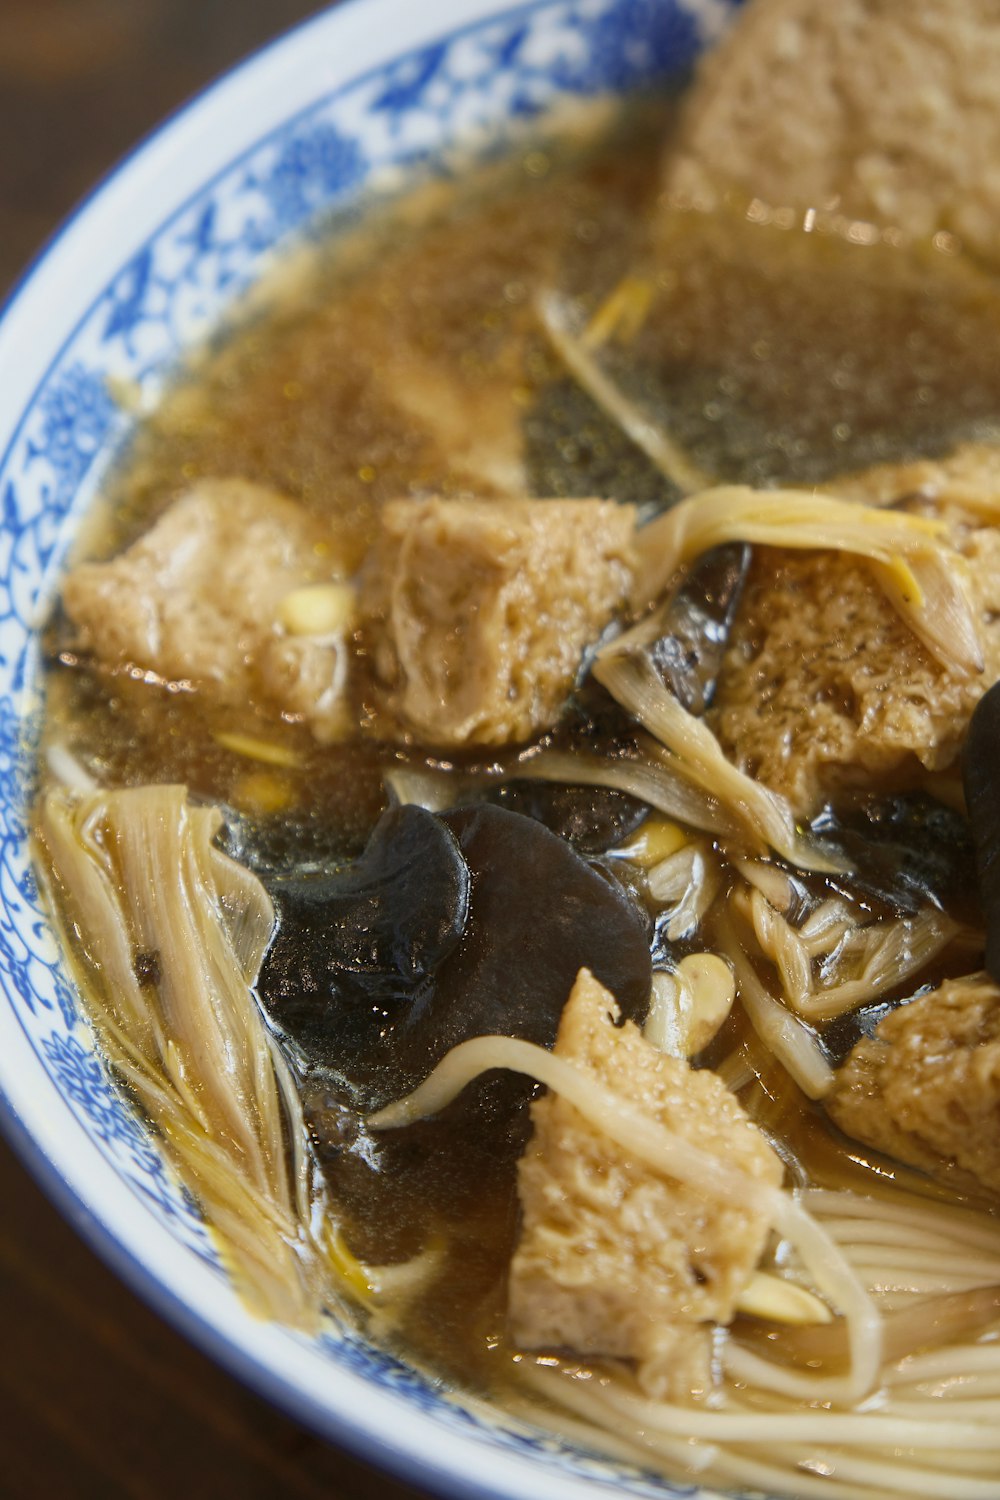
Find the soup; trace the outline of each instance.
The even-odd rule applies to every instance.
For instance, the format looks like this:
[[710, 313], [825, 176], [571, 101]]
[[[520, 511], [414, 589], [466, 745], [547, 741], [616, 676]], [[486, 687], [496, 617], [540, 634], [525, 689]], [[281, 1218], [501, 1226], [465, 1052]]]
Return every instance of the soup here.
[[238, 1286], [260, 1312], [308, 1329], [339, 1316], [508, 1414], [668, 1474], [789, 1495], [986, 1494], [995, 1481], [1000, 1251], [994, 1130], [997, 1017], [988, 865], [1000, 649], [996, 282], [953, 251], [744, 213], [656, 203], [670, 107], [637, 105], [591, 141], [546, 140], [453, 186], [422, 185], [280, 272], [144, 421], [70, 572], [47, 637], [52, 662], [35, 843], [42, 875], [106, 1056], [206, 1210]]

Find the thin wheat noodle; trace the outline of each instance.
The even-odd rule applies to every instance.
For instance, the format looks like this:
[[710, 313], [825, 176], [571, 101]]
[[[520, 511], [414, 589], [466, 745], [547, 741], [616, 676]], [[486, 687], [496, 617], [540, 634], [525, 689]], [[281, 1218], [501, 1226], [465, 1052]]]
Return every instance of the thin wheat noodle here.
[[882, 1196], [875, 1198], [823, 1188], [809, 1188], [803, 1195], [803, 1201], [811, 1212], [824, 1219], [831, 1214], [837, 1217], [880, 1220], [951, 1235], [953, 1243], [956, 1230], [964, 1248], [974, 1247], [1000, 1254], [1000, 1221], [992, 1220], [984, 1213], [958, 1206], [945, 1206], [931, 1201], [899, 1195], [892, 1199]]
[[772, 1211], [780, 1194], [732, 1169], [724, 1160], [683, 1140], [602, 1085], [592, 1074], [572, 1065], [535, 1044], [520, 1039], [493, 1035], [472, 1038], [453, 1047], [414, 1092], [368, 1117], [368, 1127], [377, 1131], [398, 1128], [439, 1112], [481, 1073], [497, 1069], [514, 1071], [536, 1079], [564, 1097], [597, 1129], [660, 1173], [716, 1196], [731, 1199], [754, 1211]]
[[[533, 1362], [527, 1362], [517, 1370], [519, 1381], [551, 1402], [577, 1412], [588, 1420], [590, 1427], [587, 1436], [588, 1447], [608, 1436], [613, 1444], [622, 1440], [621, 1423], [613, 1432], [608, 1429], [606, 1408], [599, 1395], [604, 1383], [603, 1377], [578, 1376]], [[648, 1467], [651, 1452], [670, 1459], [692, 1475], [711, 1475], [722, 1454], [717, 1446], [690, 1439], [676, 1439], [660, 1434], [650, 1434], [637, 1427], [628, 1440], [635, 1462]], [[537, 1424], [537, 1408], [533, 1408], [533, 1417]]]
[[[965, 1400], [953, 1397], [949, 1402], [949, 1412], [953, 1411], [959, 1420], [968, 1421], [984, 1421], [995, 1422], [997, 1417], [997, 1404], [995, 1400], [976, 1398]], [[928, 1400], [940, 1400], [935, 1396], [926, 1396], [922, 1399], [907, 1399], [896, 1394], [892, 1398], [892, 1411], [898, 1415], [918, 1419], [926, 1415]]]
[[948, 1500], [997, 1500], [996, 1481], [985, 1476], [984, 1456], [979, 1459], [977, 1475], [967, 1477], [958, 1472], [965, 1467], [965, 1456], [957, 1450], [951, 1454], [951, 1464], [944, 1455], [940, 1466], [928, 1473], [934, 1457], [924, 1451], [910, 1465], [901, 1460], [894, 1463], [867, 1453], [855, 1457], [851, 1451], [840, 1447], [832, 1451], [810, 1447], [804, 1448], [780, 1444], [770, 1449], [773, 1458], [785, 1457], [790, 1469], [796, 1472], [796, 1485], [801, 1468], [827, 1466], [840, 1482], [854, 1486], [858, 1481], [879, 1486], [875, 1493], [896, 1496], [926, 1496], [933, 1500], [941, 1500], [944, 1493]]
[[[936, 1496], [946, 1492], [950, 1500], [995, 1500], [995, 1482], [981, 1473], [968, 1478], [955, 1470], [983, 1469], [991, 1464], [994, 1446], [977, 1443], [973, 1451], [946, 1452], [938, 1447], [926, 1414], [911, 1423], [862, 1414], [841, 1416], [841, 1430], [853, 1429], [851, 1448], [868, 1448], [869, 1441], [855, 1435], [876, 1420], [884, 1432], [915, 1433], [926, 1441], [919, 1458], [923, 1470], [900, 1459], [894, 1462], [872, 1454], [829, 1447], [835, 1438], [826, 1412], [757, 1414], [672, 1407], [640, 1397], [608, 1376], [584, 1384], [569, 1373], [529, 1365], [520, 1373], [527, 1384], [538, 1393], [566, 1406], [622, 1439], [624, 1419], [633, 1425], [636, 1441], [676, 1462], [683, 1462], [684, 1451], [678, 1452], [678, 1439], [686, 1434], [695, 1439], [713, 1427], [722, 1444], [709, 1467], [697, 1471], [707, 1481], [761, 1484], [768, 1492], [805, 1497], [841, 1496], [846, 1500], [909, 1493]], [[791, 1419], [805, 1417], [821, 1436], [805, 1448], [786, 1441]], [[977, 1424], [949, 1424], [956, 1441], [964, 1440], [963, 1425], [977, 1441], [984, 1431]], [[730, 1440], [726, 1435], [744, 1423], [760, 1423], [749, 1439]], [[833, 1472], [829, 1475], [810, 1474], [808, 1468], [822, 1464]], [[770, 1462], [761, 1458], [759, 1445], [766, 1442]], [[870, 1446], [880, 1446], [885, 1438], [872, 1436]]]
[[952, 1373], [936, 1378], [925, 1377], [912, 1381], [889, 1378], [895, 1373], [891, 1371], [884, 1381], [887, 1387], [891, 1386], [894, 1402], [897, 1395], [908, 1400], [932, 1399], [936, 1403], [946, 1403], [950, 1406], [963, 1400], [1000, 1398], [1000, 1373], [980, 1372], [968, 1375], [961, 1373]]
[[1000, 1453], [1000, 1425], [946, 1420], [933, 1423], [874, 1412], [839, 1412], [822, 1409], [760, 1413], [681, 1406], [637, 1395], [612, 1381], [603, 1387], [603, 1397], [611, 1409], [636, 1420], [640, 1426], [672, 1436], [683, 1436], [710, 1441], [761, 1444], [790, 1442], [847, 1444], [860, 1447], [895, 1447], [944, 1451], [949, 1445], [990, 1453]]
[[[611, 1433], [592, 1418], [577, 1419], [567, 1414], [566, 1410], [549, 1401], [544, 1420], [544, 1430], [570, 1441], [577, 1447], [622, 1461], [640, 1470], [648, 1470], [654, 1454], [669, 1459], [694, 1474], [701, 1474], [716, 1460], [717, 1450], [692, 1444], [681, 1450], [671, 1451], [673, 1445], [653, 1449], [644, 1443], [639, 1433], [631, 1442], [619, 1433]], [[525, 1423], [532, 1432], [537, 1432], [539, 1424], [538, 1401], [530, 1396], [509, 1398], [505, 1404], [505, 1413], [511, 1413]], [[530, 1385], [531, 1381], [527, 1378], [524, 1383]]]
[[[937, 1230], [923, 1230], [904, 1224], [882, 1224], [859, 1217], [840, 1217], [817, 1213], [822, 1222], [840, 1240], [847, 1240], [855, 1246], [874, 1244], [892, 1247], [897, 1245], [910, 1247], [923, 1246], [930, 1250], [954, 1251], [954, 1239]], [[803, 1197], [808, 1203], [809, 1195], [808, 1189]]]
[[885, 1385], [911, 1384], [942, 1380], [947, 1378], [972, 1379], [980, 1372], [993, 1376], [1000, 1376], [1000, 1342], [969, 1347], [950, 1348], [909, 1356], [894, 1369], [887, 1372], [884, 1377]]
[[822, 1476], [799, 1467], [791, 1469], [770, 1464], [751, 1452], [735, 1448], [722, 1453], [717, 1468], [717, 1479], [742, 1493], [751, 1485], [768, 1494], [783, 1494], [795, 1500], [886, 1500], [886, 1492], [882, 1487], [846, 1485], [831, 1477]]
[[[972, 1255], [955, 1257], [954, 1246], [951, 1250], [930, 1246], [925, 1243], [917, 1247], [902, 1244], [892, 1249], [892, 1264], [897, 1271], [914, 1270], [941, 1271], [952, 1270], [956, 1276], [971, 1276], [986, 1275], [991, 1282], [1000, 1281], [1000, 1258], [989, 1259]], [[876, 1256], [876, 1246], [866, 1245], [846, 1249], [854, 1265], [875, 1267], [885, 1264], [884, 1258]]]

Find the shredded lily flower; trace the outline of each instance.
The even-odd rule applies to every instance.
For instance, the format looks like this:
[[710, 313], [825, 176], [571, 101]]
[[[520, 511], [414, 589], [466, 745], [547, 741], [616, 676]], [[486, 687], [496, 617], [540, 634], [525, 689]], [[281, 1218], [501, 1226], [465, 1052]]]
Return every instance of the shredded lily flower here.
[[598, 681], [665, 747], [669, 763], [676, 773], [722, 802], [754, 844], [769, 846], [801, 868], [829, 871], [835, 868], [828, 856], [799, 836], [791, 808], [786, 799], [747, 776], [726, 759], [716, 738], [704, 722], [687, 712], [660, 680], [650, 662], [642, 656], [628, 654], [617, 640], [599, 654], [592, 670]]
[[588, 351], [593, 351], [610, 341], [629, 344], [637, 336], [647, 319], [654, 296], [654, 286], [649, 278], [631, 274], [623, 278], [601, 305], [582, 333], [581, 344]]
[[758, 1037], [809, 1098], [820, 1099], [830, 1092], [834, 1083], [834, 1074], [813, 1031], [775, 998], [761, 982], [730, 914], [727, 910], [719, 919], [715, 935], [717, 949], [728, 961], [734, 972], [740, 1001]]
[[866, 923], [829, 923], [819, 950], [811, 946], [804, 928], [796, 930], [759, 890], [746, 890], [735, 897], [750, 918], [761, 950], [775, 964], [785, 999], [801, 1017], [816, 1022], [826, 1022], [868, 1003], [880, 995], [919, 974], [961, 933], [960, 924], [931, 906], [912, 916]]
[[330, 1229], [317, 1201], [298, 1092], [250, 991], [273, 929], [274, 908], [258, 879], [222, 853], [212, 842], [222, 822], [218, 809], [189, 807], [183, 786], [152, 786], [74, 795], [55, 789], [43, 800], [38, 825], [39, 854], [60, 923], [79, 934], [79, 975], [110, 1063], [132, 1091], [168, 1145], [215, 1227], [242, 1291], [259, 1312], [307, 1329], [315, 1326], [322, 1307], [337, 1301], [325, 1244]]

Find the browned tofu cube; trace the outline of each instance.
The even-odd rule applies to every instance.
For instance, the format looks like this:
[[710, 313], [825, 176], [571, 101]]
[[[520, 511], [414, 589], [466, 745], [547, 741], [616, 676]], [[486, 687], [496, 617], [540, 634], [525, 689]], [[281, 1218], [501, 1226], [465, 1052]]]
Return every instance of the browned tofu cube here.
[[75, 628], [77, 645], [111, 667], [132, 666], [168, 682], [210, 690], [216, 702], [238, 704], [254, 699], [272, 703], [277, 711], [305, 720], [320, 740], [333, 737], [342, 723], [347, 644], [328, 635], [288, 635], [281, 623], [282, 604], [298, 590], [332, 580], [338, 551], [327, 527], [297, 504], [275, 492], [241, 479], [204, 480], [172, 504], [136, 542], [108, 562], [83, 563], [70, 572], [63, 586], [63, 606]]
[[[534, 1134], [518, 1166], [523, 1225], [510, 1270], [509, 1311], [512, 1338], [522, 1346], [633, 1360], [642, 1385], [653, 1394], [686, 1400], [709, 1383], [712, 1326], [731, 1321], [738, 1298], [761, 1257], [770, 1228], [768, 1217], [658, 1174], [593, 1127], [572, 1105], [552, 1092], [532, 1106]], [[765, 1184], [780, 1185], [783, 1167], [771, 1147], [716, 1075], [656, 1050], [631, 1021], [619, 1027], [615, 999], [585, 970], [581, 971], [564, 1011], [554, 1051], [685, 1140]]]
[[622, 603], [631, 578], [631, 546], [636, 518], [632, 507], [596, 500], [395, 501], [383, 513], [383, 533], [369, 561], [360, 603], [373, 660], [380, 733], [407, 735], [431, 746], [499, 745], [527, 740], [555, 722], [574, 683], [585, 647], [597, 640]]
[[859, 1040], [838, 1073], [835, 1089], [825, 1102], [832, 1118], [847, 1134], [961, 1189], [971, 1187], [1000, 1198], [1000, 989], [984, 972], [947, 981], [934, 990], [884, 1016], [874, 1037]]

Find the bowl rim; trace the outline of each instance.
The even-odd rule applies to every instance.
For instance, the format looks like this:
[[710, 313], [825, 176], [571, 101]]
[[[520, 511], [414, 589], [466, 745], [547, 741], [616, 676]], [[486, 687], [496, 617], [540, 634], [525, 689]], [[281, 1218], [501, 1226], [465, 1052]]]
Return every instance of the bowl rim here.
[[[509, 1500], [514, 1493], [529, 1497], [528, 1488], [514, 1490], [501, 1481], [497, 1487], [423, 1457], [402, 1439], [395, 1441], [385, 1434], [371, 1434], [345, 1413], [324, 1403], [313, 1402], [239, 1343], [227, 1337], [127, 1249], [34, 1138], [4, 1091], [0, 1088], [0, 1133], [51, 1203], [91, 1249], [124, 1284], [175, 1331], [247, 1389], [326, 1442], [335, 1444], [373, 1469], [450, 1500]], [[442, 1440], [461, 1442], [473, 1454], [492, 1459], [507, 1456], [487, 1450], [479, 1440], [442, 1432]], [[353, 1375], [367, 1398], [388, 1394]], [[555, 1489], [546, 1484], [545, 1494], [554, 1495]], [[597, 1483], [593, 1493], [606, 1486]]]
[[[0, 388], [0, 471], [7, 465], [40, 389], [58, 365], [93, 305], [94, 289], [88, 281], [78, 296], [66, 290], [66, 272], [112, 224], [138, 209], [125, 243], [116, 246], [111, 267], [125, 265], [134, 245], [143, 245], [181, 212], [186, 202], [255, 150], [281, 125], [290, 124], [339, 88], [356, 84], [391, 60], [440, 40], [450, 42], [489, 23], [540, 11], [557, 0], [431, 0], [419, 7], [409, 0], [341, 0], [253, 52], [175, 109], [109, 168], [40, 247], [0, 302], [0, 358], [14, 357], [20, 371], [9, 395]], [[343, 1398], [335, 1404], [312, 1394], [267, 1356], [270, 1340], [255, 1340], [255, 1350], [220, 1316], [212, 1316], [165, 1274], [158, 1259], [144, 1260], [114, 1203], [126, 1191], [89, 1139], [81, 1155], [92, 1159], [93, 1170], [57, 1155], [58, 1124], [33, 1117], [31, 1092], [6, 1062], [0, 1066], [0, 1131], [50, 1199], [93, 1250], [142, 1299], [223, 1368], [312, 1431], [408, 1483], [461, 1500], [573, 1500], [617, 1489], [612, 1476], [570, 1474], [539, 1464], [537, 1458], [489, 1444], [473, 1431], [446, 1430], [402, 1396], [348, 1369], [336, 1370], [337, 1380], [375, 1409], [362, 1412]], [[208, 153], [210, 167], [187, 168], [188, 186], [159, 200], [151, 188], [161, 170], [191, 153], [192, 143], [239, 114], [241, 96], [258, 103], [268, 77], [280, 80], [322, 43], [353, 56], [331, 84], [315, 62], [309, 90], [294, 109], [258, 110], [252, 133], [220, 130]], [[57, 335], [30, 348], [40, 311], [54, 292], [56, 307], [76, 308], [76, 316], [49, 318]], [[677, 9], [706, 16], [736, 0], [677, 0]], [[664, 1496], [699, 1494], [697, 1486], [662, 1482]], [[241, 140], [235, 151], [226, 144], [229, 133]], [[235, 1321], [247, 1318], [241, 1304]], [[370, 61], [359, 67], [354, 54]], [[391, 31], [391, 46], [380, 38]]]

